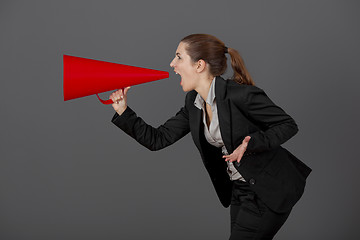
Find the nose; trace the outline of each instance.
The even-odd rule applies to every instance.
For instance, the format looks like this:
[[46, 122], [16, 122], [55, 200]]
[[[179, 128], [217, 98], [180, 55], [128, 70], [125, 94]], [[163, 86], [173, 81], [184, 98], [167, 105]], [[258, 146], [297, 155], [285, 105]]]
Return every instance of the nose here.
[[175, 64], [175, 62], [174, 64], [175, 60], [174, 62], [175, 58], [171, 61], [170, 66], [170, 67], [174, 68]]

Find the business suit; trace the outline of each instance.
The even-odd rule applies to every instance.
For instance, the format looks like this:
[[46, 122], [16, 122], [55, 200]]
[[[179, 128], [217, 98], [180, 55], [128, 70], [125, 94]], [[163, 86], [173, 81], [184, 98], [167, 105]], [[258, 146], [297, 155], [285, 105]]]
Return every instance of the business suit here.
[[[267, 206], [275, 212], [280, 213], [288, 212], [300, 198], [304, 190], [305, 180], [312, 170], [280, 145], [295, 135], [298, 129], [294, 120], [268, 98], [264, 91], [255, 86], [247, 85], [242, 85], [230, 80], [225, 80], [220, 77], [216, 77], [216, 86], [215, 90], [221, 135], [227, 150], [230, 154], [240, 145], [246, 136], [252, 136], [240, 164], [235, 163], [235, 167], [250, 185], [252, 189]], [[223, 206], [227, 208], [230, 204], [233, 184], [226, 171], [227, 163], [223, 160], [221, 150], [211, 145], [205, 140], [202, 121], [202, 111], [193, 105], [197, 92], [194, 90], [187, 93], [184, 106], [175, 115], [160, 126], [155, 128], [145, 123], [143, 119], [137, 116], [133, 110], [128, 106], [121, 115], [115, 114], [112, 122], [137, 141], [144, 146], [153, 151], [161, 149], [172, 144], [190, 132], [194, 142], [199, 151], [204, 164], [209, 174], [218, 196]]]

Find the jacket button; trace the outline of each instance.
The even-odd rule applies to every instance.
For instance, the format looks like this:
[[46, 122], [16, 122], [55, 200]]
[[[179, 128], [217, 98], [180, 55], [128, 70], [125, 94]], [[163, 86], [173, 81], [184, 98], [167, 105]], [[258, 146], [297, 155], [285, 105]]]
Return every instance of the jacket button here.
[[254, 180], [256, 179], [251, 178], [249, 181], [250, 184], [253, 185], [254, 185], [256, 181]]

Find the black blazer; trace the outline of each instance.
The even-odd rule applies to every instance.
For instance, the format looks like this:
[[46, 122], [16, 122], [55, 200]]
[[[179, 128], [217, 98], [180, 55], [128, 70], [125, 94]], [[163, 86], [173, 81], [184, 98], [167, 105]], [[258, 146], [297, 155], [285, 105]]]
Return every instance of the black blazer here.
[[[311, 169], [280, 145], [297, 133], [298, 127], [294, 120], [279, 107], [272, 102], [263, 90], [255, 86], [239, 84], [231, 80], [225, 80], [221, 77], [215, 77], [215, 92], [221, 136], [228, 152], [232, 153], [242, 142], [246, 136], [251, 136], [247, 149], [240, 163], [234, 162], [235, 167], [250, 185], [257, 195], [268, 207], [277, 212], [288, 212], [300, 198], [304, 190], [306, 177], [310, 174]], [[185, 100], [185, 106], [171, 118], [159, 127], [155, 128], [149, 125], [128, 106], [121, 116], [116, 113], [112, 119], [113, 123], [144, 146], [153, 151], [167, 147], [191, 132], [193, 140], [199, 151], [204, 164], [209, 174], [218, 196], [223, 206], [229, 207], [231, 199], [232, 183], [226, 171], [227, 164], [222, 157], [221, 149], [211, 145], [205, 140], [202, 118], [202, 111], [193, 104], [198, 93], [194, 90], [187, 93]]]

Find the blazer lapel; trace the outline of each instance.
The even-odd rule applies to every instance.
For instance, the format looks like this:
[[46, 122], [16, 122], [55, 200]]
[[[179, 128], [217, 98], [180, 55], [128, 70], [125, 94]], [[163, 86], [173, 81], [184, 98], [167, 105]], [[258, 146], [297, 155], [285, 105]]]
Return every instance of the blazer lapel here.
[[220, 130], [222, 138], [223, 141], [229, 154], [231, 154], [232, 153], [234, 149], [232, 139], [232, 135], [230, 111], [230, 106], [229, 99], [224, 98], [226, 95], [227, 81], [220, 77], [216, 77], [215, 87], [215, 91], [217, 108], [219, 123]]
[[202, 110], [199, 109], [193, 105], [193, 102], [191, 102], [191, 108], [192, 113], [188, 114], [191, 116], [190, 119], [191, 133], [195, 144], [201, 153], [202, 155], [202, 150], [200, 142], [200, 132], [202, 121]]

